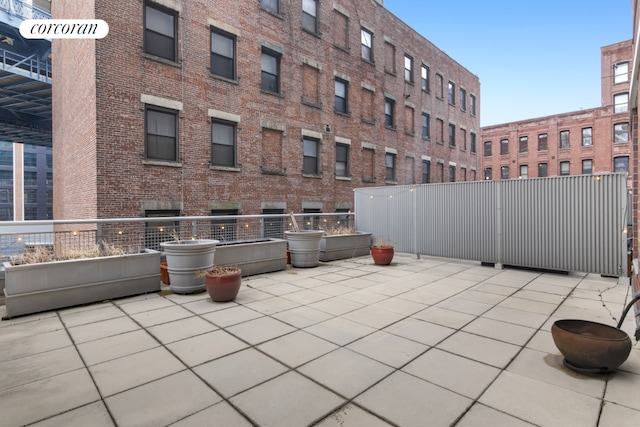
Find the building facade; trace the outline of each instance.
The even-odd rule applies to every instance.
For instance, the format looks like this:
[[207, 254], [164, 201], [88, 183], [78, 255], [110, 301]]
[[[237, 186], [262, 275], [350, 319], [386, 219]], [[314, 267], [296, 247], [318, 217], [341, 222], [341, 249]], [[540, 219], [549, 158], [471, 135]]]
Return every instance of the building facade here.
[[[634, 158], [629, 115], [629, 93], [633, 52], [632, 39], [601, 48], [601, 87], [602, 103], [601, 107], [486, 127], [482, 127], [482, 178], [487, 179], [507, 179], [620, 172], [630, 172]], [[632, 186], [631, 174], [628, 187]]]
[[199, 2], [175, 0], [93, 0], [82, 2], [58, 0], [52, 4], [52, 18], [103, 18], [109, 25], [109, 35], [101, 40], [53, 40], [53, 45], [54, 177], [54, 218], [133, 217], [156, 215], [199, 215], [345, 211], [352, 209], [354, 187], [476, 180], [480, 161], [476, 145], [479, 139], [480, 85], [477, 77], [385, 9], [382, 1], [258, 0]]

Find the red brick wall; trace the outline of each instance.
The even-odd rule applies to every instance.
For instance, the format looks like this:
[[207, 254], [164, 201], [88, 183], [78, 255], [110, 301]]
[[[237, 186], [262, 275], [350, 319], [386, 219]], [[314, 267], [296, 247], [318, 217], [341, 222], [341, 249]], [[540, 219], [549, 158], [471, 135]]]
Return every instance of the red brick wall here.
[[[334, 211], [336, 203], [353, 203], [353, 187], [385, 184], [385, 146], [398, 150], [396, 177], [405, 177], [411, 170], [419, 183], [421, 167], [411, 166], [410, 162], [420, 162], [423, 155], [473, 167], [479, 167], [479, 157], [460, 148], [422, 140], [419, 128], [414, 136], [404, 132], [404, 100], [414, 105], [416, 116], [425, 110], [430, 112], [434, 127], [436, 114], [480, 135], [479, 117], [435, 98], [434, 81], [430, 94], [421, 90], [419, 82], [421, 61], [429, 64], [433, 80], [437, 71], [479, 98], [479, 79], [376, 3], [348, 1], [341, 4], [349, 15], [349, 50], [333, 44], [343, 36], [344, 28], [335, 28], [333, 2], [320, 2], [320, 37], [301, 30], [301, 1], [283, 2], [282, 17], [277, 17], [259, 8], [259, 2], [253, 0], [206, 2], [180, 1], [178, 65], [171, 64], [151, 58], [143, 53], [143, 1], [96, 0], [96, 17], [107, 21], [110, 26], [109, 36], [96, 42], [96, 65], [97, 115], [96, 134], [97, 204], [100, 217], [142, 216], [145, 206], [164, 203], [182, 204], [184, 215], [207, 215], [210, 202], [241, 202], [243, 214], [260, 213], [262, 202], [285, 202], [288, 210], [300, 212], [304, 203], [321, 202], [325, 212]], [[140, 99], [142, 93], [182, 102], [179, 123], [180, 167], [154, 165], [144, 161], [144, 105]], [[211, 136], [209, 108], [241, 116], [238, 128], [238, 169], [232, 171], [212, 170], [209, 165]], [[209, 19], [232, 26], [238, 32], [237, 47], [238, 83], [212, 77], [209, 71]], [[282, 97], [260, 92], [260, 64], [261, 40], [284, 48], [281, 64]], [[282, 163], [287, 175], [263, 174], [261, 166], [273, 144], [262, 140], [264, 134], [261, 124], [266, 121], [284, 126], [282, 145]], [[317, 178], [302, 177], [302, 129], [321, 133], [320, 156], [322, 176]], [[350, 168], [351, 180], [336, 180], [335, 175], [335, 136], [351, 139]], [[302, 103], [306, 59], [319, 64], [318, 91], [320, 108]], [[333, 113], [335, 73], [349, 77], [349, 116]], [[360, 59], [360, 21], [374, 30], [374, 65]], [[375, 183], [362, 182], [362, 177], [371, 174], [364, 170], [362, 143], [375, 144]], [[384, 129], [384, 93], [392, 94], [396, 99], [397, 130]], [[385, 73], [384, 36], [392, 39], [396, 46], [396, 77]], [[414, 57], [415, 86], [405, 84], [402, 71], [405, 51]], [[373, 106], [362, 105], [361, 83], [375, 87]], [[360, 118], [375, 117], [375, 124], [365, 123]]]

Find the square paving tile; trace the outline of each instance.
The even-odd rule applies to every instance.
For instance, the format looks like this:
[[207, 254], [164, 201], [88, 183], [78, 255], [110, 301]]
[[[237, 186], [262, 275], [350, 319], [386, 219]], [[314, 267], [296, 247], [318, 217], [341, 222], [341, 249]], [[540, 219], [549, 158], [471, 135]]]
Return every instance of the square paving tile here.
[[253, 345], [258, 344], [294, 331], [297, 329], [279, 320], [269, 317], [264, 317], [252, 320], [226, 328], [227, 331], [232, 334]]
[[311, 303], [326, 299], [331, 297], [330, 295], [317, 291], [309, 289], [305, 289], [285, 295], [282, 297], [301, 304], [311, 304]]
[[325, 339], [341, 346], [343, 346], [360, 338], [376, 331], [376, 329], [347, 319], [339, 318], [334, 318], [305, 328], [304, 330], [312, 334]]
[[[249, 416], [256, 424], [266, 427], [297, 427], [312, 424], [316, 421], [326, 417], [346, 401], [324, 388], [294, 372], [289, 372], [231, 398], [231, 403], [239, 407], [241, 411]], [[270, 402], [266, 406], [265, 402]]]
[[80, 344], [77, 347], [85, 363], [89, 366], [156, 347], [160, 345], [150, 334], [143, 329], [134, 331], [108, 337]]
[[500, 370], [491, 366], [433, 348], [403, 368], [403, 371], [475, 400], [499, 374]]
[[187, 370], [174, 374], [106, 398], [105, 401], [118, 426], [154, 426], [167, 425], [193, 414], [221, 401], [221, 398], [193, 373]]
[[262, 351], [270, 355], [291, 368], [295, 368], [338, 348], [335, 344], [303, 331], [297, 331], [292, 333], [279, 337], [259, 345], [258, 348]]
[[263, 314], [240, 305], [202, 315], [203, 318], [222, 328], [250, 320], [258, 318], [263, 316]]
[[265, 355], [252, 348], [248, 348], [239, 352], [229, 355], [207, 363], [194, 368], [194, 372], [221, 394], [226, 397], [232, 396], [248, 389], [288, 371], [288, 368]]
[[496, 306], [482, 315], [484, 317], [528, 327], [536, 329], [546, 322], [549, 316], [541, 314], [500, 306]]
[[348, 345], [347, 348], [386, 364], [395, 368], [399, 368], [427, 350], [429, 346], [393, 334], [382, 331], [378, 331], [354, 342]]
[[185, 369], [184, 365], [164, 348], [160, 347], [123, 357], [89, 367], [95, 382], [100, 390], [102, 396], [109, 396]]
[[480, 317], [475, 320], [464, 327], [463, 331], [471, 333], [522, 346], [535, 334], [536, 330], [528, 327], [502, 322], [484, 317]]
[[[30, 424], [87, 404], [98, 401], [100, 397], [88, 372], [84, 368], [40, 380], [0, 392], [0, 412], [2, 416], [2, 427], [15, 427]], [[73, 383], [73, 387], [68, 386]]]
[[61, 348], [74, 345], [65, 330], [55, 330], [50, 332], [46, 332], [41, 334], [28, 336], [23, 338], [17, 338], [13, 340], [4, 341], [0, 346], [3, 349], [0, 352], [0, 362], [4, 362]]
[[471, 408], [456, 425], [456, 427], [475, 427], [480, 426], [503, 427], [533, 427], [534, 425], [521, 420], [507, 414], [477, 403], [471, 407]]
[[235, 302], [215, 303], [207, 295], [207, 299], [201, 299], [190, 302], [182, 305], [182, 307], [196, 314], [204, 314], [222, 310], [228, 309], [239, 305]]
[[126, 316], [125, 313], [116, 306], [109, 303], [104, 304], [94, 305], [86, 307], [82, 307], [83, 310], [79, 311], [76, 308], [59, 311], [60, 316], [66, 327], [69, 328], [75, 326], [96, 322], [103, 320]]
[[635, 409], [609, 402], [605, 402], [600, 417], [598, 425], [600, 427], [635, 427], [640, 417], [640, 410]]
[[446, 338], [455, 332], [453, 329], [435, 324], [412, 318], [407, 318], [396, 323], [384, 329], [384, 331], [403, 337], [410, 339], [429, 346], [433, 346]]
[[150, 295], [145, 295], [116, 301], [117, 305], [121, 308], [121, 310], [130, 315], [147, 311], [157, 310], [158, 309], [176, 306], [176, 304], [169, 299], [160, 297], [154, 294]]
[[98, 401], [61, 414], [31, 425], [31, 427], [53, 427], [76, 426], [107, 427], [111, 427], [115, 426], [103, 402]]
[[391, 427], [391, 425], [379, 418], [365, 411], [353, 404], [347, 404], [334, 412], [319, 423], [314, 426], [317, 427], [338, 427], [355, 426], [378, 427]]
[[281, 297], [275, 297], [271, 298], [265, 299], [259, 301], [253, 302], [246, 304], [246, 307], [265, 315], [270, 315], [292, 309], [293, 308], [301, 306], [301, 304], [295, 302]]
[[48, 317], [40, 319], [25, 321], [22, 318], [0, 321], [0, 343], [5, 343], [8, 341], [23, 339], [27, 337], [64, 329], [64, 325], [57, 316], [55, 317]]
[[335, 316], [339, 316], [357, 309], [364, 307], [364, 305], [356, 302], [338, 297], [332, 298], [316, 302], [308, 305], [310, 307], [315, 308], [333, 315]]
[[167, 348], [177, 356], [187, 366], [192, 367], [238, 351], [247, 347], [247, 344], [222, 329], [211, 332], [168, 344]]
[[317, 309], [307, 306], [301, 306], [284, 311], [271, 315], [275, 318], [297, 328], [303, 328], [329, 319], [333, 317], [333, 315]]
[[640, 375], [628, 372], [620, 371], [616, 371], [612, 379], [609, 380], [604, 398], [610, 402], [615, 402], [628, 407], [636, 409], [640, 408], [640, 394], [638, 391], [638, 385], [640, 382]]
[[144, 327], [148, 327], [173, 321], [193, 316], [193, 313], [177, 305], [173, 305], [168, 307], [136, 313], [130, 316]]
[[397, 322], [407, 316], [372, 306], [367, 306], [345, 314], [341, 317], [353, 321], [378, 329], [383, 328]]
[[477, 316], [447, 309], [436, 306], [432, 306], [412, 315], [411, 317], [454, 329], [459, 329], [474, 320]]
[[516, 355], [520, 347], [510, 344], [492, 339], [464, 332], [457, 332], [436, 346], [440, 349], [482, 362], [500, 368], [504, 368]]
[[372, 305], [373, 308], [378, 308], [390, 311], [405, 316], [411, 315], [425, 309], [427, 305], [416, 302], [409, 301], [405, 299], [399, 298], [390, 298], [379, 302]]
[[499, 304], [499, 307], [505, 307], [523, 311], [528, 312], [536, 313], [548, 316], [552, 314], [555, 310], [557, 308], [557, 304], [556, 304], [517, 297], [513, 296], [506, 299]]
[[140, 326], [128, 317], [118, 317], [112, 319], [95, 322], [79, 326], [68, 328], [68, 331], [76, 344], [78, 344], [90, 341], [141, 329]]
[[493, 308], [493, 305], [485, 303], [467, 300], [457, 297], [447, 299], [441, 302], [437, 303], [438, 307], [451, 310], [478, 316], [484, 313]]
[[167, 344], [213, 331], [218, 329], [216, 326], [199, 317], [194, 316], [159, 325], [150, 327], [147, 330], [161, 342]]
[[312, 378], [326, 387], [347, 398], [352, 398], [377, 382], [384, 377], [393, 372], [393, 368], [350, 350], [344, 348], [340, 348], [329, 353], [300, 367], [298, 371]]
[[198, 427], [215, 425], [214, 426], [252, 427], [251, 423], [234, 409], [231, 405], [224, 401], [218, 403], [192, 415], [177, 422], [171, 425], [171, 427]]
[[480, 403], [536, 425], [541, 425], [553, 427], [580, 426], [596, 426], [600, 410], [600, 400], [595, 398], [560, 387], [510, 372], [503, 372], [498, 378], [480, 398]]
[[434, 426], [450, 426], [473, 402], [467, 398], [405, 373], [398, 371], [385, 379], [355, 399], [357, 404], [376, 414], [398, 425], [409, 427], [423, 427], [428, 424]]

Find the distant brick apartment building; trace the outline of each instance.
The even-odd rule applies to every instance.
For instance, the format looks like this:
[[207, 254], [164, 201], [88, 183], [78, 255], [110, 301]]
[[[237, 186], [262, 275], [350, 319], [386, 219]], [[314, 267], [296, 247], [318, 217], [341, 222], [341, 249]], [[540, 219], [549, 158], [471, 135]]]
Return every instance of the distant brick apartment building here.
[[53, 40], [53, 84], [54, 218], [135, 217], [171, 214], [187, 215], [346, 211], [352, 209], [354, 187], [476, 180], [480, 162], [476, 147], [479, 133], [480, 79], [386, 10], [382, 0], [362, 2], [355, 0], [257, 0], [198, 2], [183, 0], [58, 0], [52, 4], [52, 18], [103, 18], [109, 25], [109, 36], [100, 40]]
[[[630, 172], [634, 157], [634, 153], [630, 137], [629, 94], [633, 56], [632, 40], [601, 47], [601, 85], [602, 103], [600, 107], [491, 126], [483, 127], [481, 131], [482, 137], [482, 178], [487, 179], [507, 179], [619, 172]], [[633, 184], [630, 176], [629, 187]]]

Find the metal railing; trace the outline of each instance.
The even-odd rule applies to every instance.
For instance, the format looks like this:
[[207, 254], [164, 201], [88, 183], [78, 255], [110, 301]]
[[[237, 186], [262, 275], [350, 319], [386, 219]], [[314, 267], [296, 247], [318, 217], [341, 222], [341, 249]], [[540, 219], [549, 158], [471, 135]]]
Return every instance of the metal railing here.
[[0, 10], [5, 12], [11, 17], [15, 16], [21, 19], [51, 19], [51, 14], [35, 6], [23, 2], [19, 0], [0, 0]]
[[50, 59], [44, 60], [39, 59], [34, 55], [26, 56], [0, 48], [0, 68], [11, 72], [15, 74], [19, 74], [36, 80], [48, 83], [52, 83], [52, 68]]
[[[59, 249], [83, 250], [104, 243], [121, 248], [129, 252], [136, 252], [146, 248], [160, 250], [160, 243], [174, 240], [215, 239], [221, 242], [251, 240], [269, 238], [285, 238], [284, 232], [293, 228], [291, 214], [273, 214], [271, 215], [233, 215], [182, 217], [161, 217], [105, 219], [13, 222], [0, 222], [0, 257], [5, 260], [38, 246], [50, 248], [54, 252]], [[329, 231], [341, 227], [354, 227], [354, 213], [304, 213], [293, 215], [300, 229], [320, 229]], [[39, 231], [11, 230], [26, 224], [36, 227], [49, 226], [52, 231]]]

